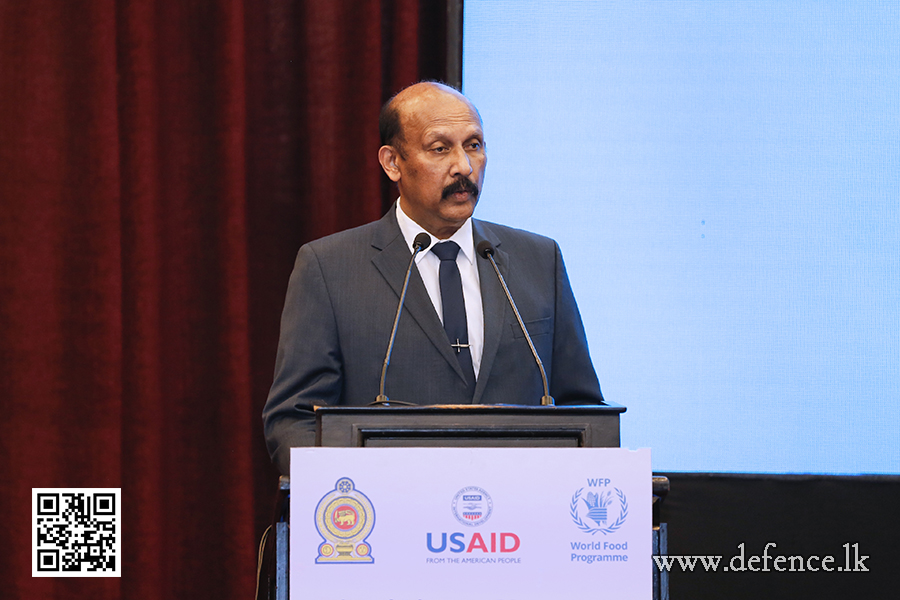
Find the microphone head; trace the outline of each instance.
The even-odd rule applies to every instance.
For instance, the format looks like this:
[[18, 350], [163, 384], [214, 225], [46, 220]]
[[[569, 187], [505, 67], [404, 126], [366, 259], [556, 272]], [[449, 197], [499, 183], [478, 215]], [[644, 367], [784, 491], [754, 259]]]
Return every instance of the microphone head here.
[[488, 256], [492, 256], [494, 253], [494, 248], [488, 240], [483, 240], [477, 244], [476, 253], [480, 255], [484, 258], [488, 258]]
[[413, 250], [424, 250], [428, 248], [431, 243], [431, 239], [429, 235], [424, 232], [420, 232], [415, 238], [413, 244]]

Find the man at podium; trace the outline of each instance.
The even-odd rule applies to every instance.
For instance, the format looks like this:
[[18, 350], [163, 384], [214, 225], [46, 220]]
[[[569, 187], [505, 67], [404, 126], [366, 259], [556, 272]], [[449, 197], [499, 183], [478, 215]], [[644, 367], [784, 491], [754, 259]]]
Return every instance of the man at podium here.
[[[404, 89], [385, 104], [380, 117], [381, 146], [377, 155], [384, 172], [398, 186], [400, 198], [380, 220], [311, 242], [300, 248], [287, 291], [273, 383], [262, 415], [269, 452], [282, 473], [288, 474], [290, 447], [314, 445], [314, 406], [361, 406], [380, 401], [415, 404], [541, 404], [545, 382], [528, 340], [529, 335], [546, 373], [549, 394], [559, 403], [602, 403], [602, 395], [589, 353], [584, 330], [558, 245], [550, 238], [471, 218], [482, 190], [487, 157], [482, 120], [474, 105], [457, 90], [435, 82], [422, 82]], [[493, 264], [501, 273], [528, 333], [524, 332]], [[398, 313], [388, 370], [385, 357]], [[408, 277], [402, 313], [397, 310]]]

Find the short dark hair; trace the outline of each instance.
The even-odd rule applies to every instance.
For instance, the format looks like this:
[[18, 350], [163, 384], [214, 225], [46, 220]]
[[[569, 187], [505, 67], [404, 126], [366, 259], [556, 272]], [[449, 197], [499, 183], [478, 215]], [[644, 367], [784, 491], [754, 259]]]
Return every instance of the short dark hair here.
[[382, 146], [387, 145], [395, 146], [404, 141], [400, 119], [400, 113], [394, 101], [396, 95], [383, 105], [379, 117], [379, 125], [380, 141]]
[[[379, 117], [379, 125], [380, 141], [382, 146], [387, 145], [399, 147], [405, 142], [402, 129], [400, 111], [395, 100], [398, 95], [407, 88], [405, 87], [392, 96], [382, 107]], [[431, 83], [450, 88], [458, 92], [460, 91], [455, 86], [451, 86], [439, 80], [424, 80], [417, 83]]]

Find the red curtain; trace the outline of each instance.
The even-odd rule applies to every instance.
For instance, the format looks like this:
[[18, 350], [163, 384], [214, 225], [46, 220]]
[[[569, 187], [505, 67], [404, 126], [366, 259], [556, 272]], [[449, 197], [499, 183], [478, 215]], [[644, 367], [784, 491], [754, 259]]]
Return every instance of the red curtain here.
[[[0, 1], [0, 541], [0, 579], [4, 598], [243, 598], [254, 595], [256, 545], [272, 514], [277, 477], [264, 448], [260, 414], [271, 379], [283, 295], [296, 250], [304, 241], [378, 218], [393, 196], [376, 162], [378, 109], [401, 86], [419, 79], [444, 77], [446, 3], [421, 0], [66, 0]], [[122, 578], [31, 578], [31, 489], [37, 487], [122, 487]]]

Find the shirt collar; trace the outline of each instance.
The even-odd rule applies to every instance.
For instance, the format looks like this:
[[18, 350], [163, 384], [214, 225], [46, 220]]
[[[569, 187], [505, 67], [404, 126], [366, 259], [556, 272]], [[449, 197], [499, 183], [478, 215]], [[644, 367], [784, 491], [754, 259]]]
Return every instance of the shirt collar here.
[[[458, 244], [463, 255], [470, 264], [474, 264], [475, 256], [472, 222], [471, 216], [463, 224], [451, 237], [445, 240], [437, 240], [434, 235], [428, 234], [432, 241], [432, 245], [445, 241], [452, 241]], [[402, 209], [398, 200], [396, 204], [396, 212], [397, 220], [408, 249], [412, 250], [412, 245], [417, 235], [422, 232], [428, 233], [418, 224], [409, 217]], [[421, 252], [416, 258], [416, 264], [425, 256], [425, 252]]]

